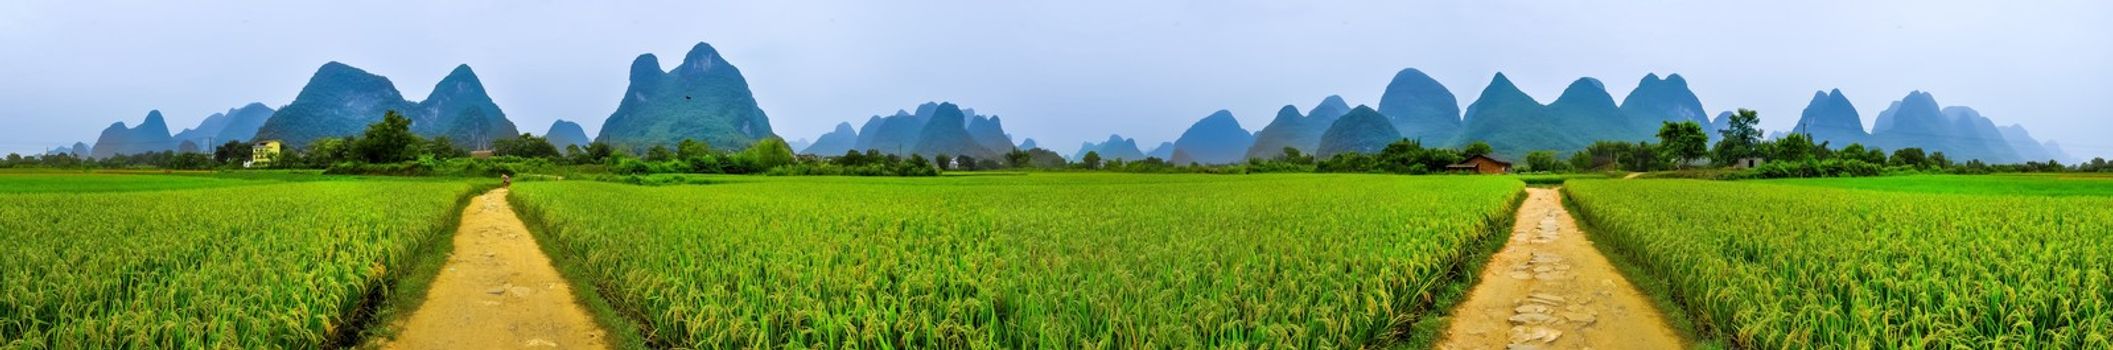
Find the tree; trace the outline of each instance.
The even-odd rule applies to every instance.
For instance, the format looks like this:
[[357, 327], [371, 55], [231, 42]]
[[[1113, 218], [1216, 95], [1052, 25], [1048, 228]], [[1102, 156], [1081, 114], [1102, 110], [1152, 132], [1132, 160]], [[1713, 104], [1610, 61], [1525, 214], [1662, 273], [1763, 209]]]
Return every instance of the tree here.
[[1928, 162], [1932, 169], [1943, 169], [1951, 167], [1953, 163], [1942, 151], [1930, 153]]
[[[327, 167], [337, 162], [354, 160], [358, 157], [354, 145], [354, 140], [331, 137], [323, 137], [311, 141], [307, 149], [302, 156], [306, 158], [305, 166], [317, 168]], [[281, 166], [292, 167], [296, 165], [291, 162], [282, 162], [276, 159], [271, 163], [275, 166]]]
[[1929, 161], [1923, 149], [1912, 147], [1896, 149], [1888, 163], [1888, 164], [1894, 166], [1925, 167]]
[[796, 156], [787, 143], [778, 137], [766, 137], [748, 148], [735, 155], [738, 161], [750, 167], [752, 171], [760, 172], [781, 166], [792, 164], [796, 161]]
[[657, 144], [648, 148], [645, 153], [644, 160], [649, 161], [665, 161], [674, 159], [675, 153], [670, 149], [663, 145], [657, 145]]
[[493, 141], [493, 154], [501, 156], [512, 156], [528, 158], [559, 158], [558, 150], [544, 138], [524, 133], [518, 136]]
[[1592, 154], [1584, 151], [1573, 152], [1568, 162], [1571, 170], [1581, 172], [1594, 170], [1595, 162]]
[[1017, 148], [1006, 153], [1004, 157], [1007, 166], [1015, 168], [1023, 168], [1028, 167], [1033, 155], [1027, 150], [1017, 149]]
[[1666, 164], [1659, 151], [1659, 147], [1648, 142], [1637, 142], [1626, 147], [1626, 151], [1630, 154], [1625, 158], [1629, 161], [1623, 164], [1626, 171], [1645, 172], [1666, 169]]
[[1753, 157], [1761, 155], [1756, 146], [1761, 142], [1762, 134], [1757, 125], [1759, 121], [1758, 113], [1752, 110], [1742, 108], [1729, 117], [1725, 129], [1718, 131], [1722, 137], [1715, 146], [1712, 156], [1715, 163], [1719, 165], [1730, 165], [1739, 159]]
[[959, 164], [956, 166], [959, 170], [968, 171], [977, 170], [977, 160], [967, 155], [963, 155], [955, 158], [955, 161]]
[[1463, 147], [1460, 155], [1464, 158], [1471, 158], [1475, 156], [1486, 156], [1492, 154], [1493, 152], [1492, 146], [1485, 142], [1480, 140], [1477, 140]]
[[677, 145], [676, 154], [676, 158], [686, 160], [704, 157], [713, 153], [713, 150], [707, 142], [701, 142], [690, 139], [684, 139]]
[[1773, 161], [1800, 161], [1816, 159], [1816, 147], [1809, 135], [1804, 133], [1792, 133], [1771, 142], [1771, 146], [1766, 148], [1772, 152], [1767, 155]]
[[1867, 149], [1859, 143], [1853, 143], [1834, 153], [1833, 159], [1846, 160], [1857, 160], [1872, 164], [1882, 164], [1886, 163], [1886, 156], [1882, 151], [1875, 149]]
[[359, 159], [371, 163], [391, 163], [418, 159], [419, 152], [423, 145], [423, 141], [409, 130], [411, 121], [394, 110], [387, 110], [382, 121], [369, 125], [361, 137], [352, 143], [354, 152]]
[[1081, 164], [1088, 169], [1098, 169], [1101, 165], [1101, 157], [1097, 151], [1088, 151], [1082, 158]]
[[468, 152], [461, 148], [456, 146], [448, 136], [442, 135], [433, 138], [426, 143], [424, 153], [431, 156], [436, 159], [445, 159], [460, 158], [468, 156]]
[[1277, 160], [1293, 164], [1306, 165], [1310, 165], [1315, 164], [1316, 159], [1311, 155], [1307, 155], [1296, 148], [1287, 146], [1282, 148], [1281, 153]]
[[1684, 121], [1679, 123], [1663, 122], [1657, 136], [1660, 140], [1660, 153], [1663, 158], [1674, 160], [1676, 166], [1685, 167], [1694, 160], [1701, 158], [1707, 155], [1708, 136], [1703, 132], [1700, 124], [1693, 121]]
[[214, 151], [213, 160], [218, 163], [231, 165], [240, 163], [251, 158], [252, 154], [252, 147], [244, 142], [232, 140], [216, 147]]
[[1558, 160], [1555, 152], [1547, 150], [1529, 152], [1526, 156], [1525, 160], [1528, 170], [1538, 172], [1555, 172], [1562, 171], [1563, 163]]
[[954, 160], [951, 156], [944, 154], [939, 154], [935, 156], [934, 161], [939, 169], [943, 171], [948, 170], [954, 170], [951, 164]]
[[599, 164], [607, 162], [609, 159], [619, 154], [614, 146], [601, 142], [591, 142], [580, 152], [573, 155], [577, 158], [574, 162], [578, 164]]

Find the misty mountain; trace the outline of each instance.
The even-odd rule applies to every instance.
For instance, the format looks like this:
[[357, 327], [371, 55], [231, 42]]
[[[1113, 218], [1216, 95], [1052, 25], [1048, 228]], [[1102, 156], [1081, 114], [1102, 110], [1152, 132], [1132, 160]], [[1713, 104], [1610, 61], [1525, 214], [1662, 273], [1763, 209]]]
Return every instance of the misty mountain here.
[[929, 156], [940, 155], [967, 155], [978, 158], [999, 156], [1014, 149], [1009, 134], [1003, 130], [1002, 120], [994, 116], [977, 115], [973, 109], [965, 109], [951, 103], [927, 102], [917, 106], [915, 113], [899, 110], [889, 116], [872, 116], [854, 133], [855, 139], [847, 150], [877, 150], [884, 153], [901, 155], [918, 154]]
[[1016, 148], [1020, 150], [1029, 150], [1040, 147], [1033, 138], [1027, 138], [1022, 141]]
[[48, 150], [43, 155], [47, 156], [64, 154], [72, 156], [76, 158], [85, 158], [90, 155], [92, 150], [90, 146], [83, 142], [77, 142], [69, 146], [64, 145]]
[[1303, 115], [1293, 105], [1284, 105], [1278, 112], [1275, 118], [1262, 129], [1254, 133], [1254, 142], [1246, 152], [1247, 158], [1269, 158], [1281, 154], [1284, 148], [1294, 148], [1311, 153], [1319, 146], [1321, 133], [1326, 132], [1326, 126]]
[[131, 155], [174, 150], [178, 144], [170, 134], [163, 116], [157, 109], [149, 112], [142, 122], [136, 127], [128, 127], [122, 122], [114, 123], [103, 130], [92, 148], [91, 156], [95, 158], [104, 158], [116, 155]]
[[1865, 131], [1859, 115], [1852, 103], [1846, 99], [1839, 89], [1816, 93], [1802, 113], [1793, 131], [1807, 133], [1815, 143], [1826, 142], [1832, 147], [1839, 148], [1854, 143], [1869, 143], [1869, 136]]
[[740, 71], [708, 44], [700, 42], [693, 47], [673, 70], [663, 72], [657, 57], [649, 53], [638, 56], [632, 64], [628, 87], [618, 107], [601, 128], [596, 140], [624, 149], [644, 149], [656, 145], [673, 146], [685, 139], [707, 142], [716, 150], [743, 150], [759, 139], [775, 137], [764, 111], [760, 109]]
[[393, 110], [406, 114], [414, 112], [414, 104], [405, 100], [388, 79], [345, 64], [333, 61], [321, 66], [292, 102], [278, 110], [258, 130], [256, 138], [262, 140], [279, 140], [292, 147], [299, 148], [318, 138], [351, 136], [362, 132], [366, 126], [381, 120], [386, 111]]
[[520, 132], [488, 95], [480, 80], [468, 65], [458, 65], [438, 83], [426, 99], [417, 104], [417, 113], [406, 113], [413, 121], [411, 127], [413, 132], [428, 137], [446, 136], [458, 146], [475, 149], [488, 149], [493, 140], [518, 136]]
[[969, 116], [966, 128], [972, 139], [978, 144], [989, 150], [1001, 153], [1013, 151], [1014, 146], [1009, 135], [1003, 129], [1002, 120], [995, 116], [989, 116], [975, 115], [972, 109], [968, 109], [963, 112]]
[[1406, 68], [1397, 73], [1388, 85], [1379, 103], [1377, 111], [1386, 116], [1393, 122], [1395, 128], [1405, 138], [1420, 140], [1428, 146], [1435, 146], [1450, 142], [1458, 133], [1462, 126], [1462, 116], [1456, 97], [1447, 88], [1418, 69]]
[[1145, 158], [1145, 154], [1137, 145], [1134, 139], [1124, 138], [1119, 135], [1111, 134], [1108, 139], [1100, 143], [1085, 142], [1079, 150], [1072, 155], [1072, 159], [1082, 159], [1087, 152], [1096, 152], [1102, 160], [1114, 160], [1119, 159], [1133, 161]]
[[2058, 143], [2052, 140], [2048, 140], [2043, 143], [2043, 148], [2056, 159], [2066, 163], [2074, 163], [2081, 162], [2082, 160], [2067, 153], [2066, 153]]
[[1317, 104], [1308, 113], [1303, 115], [1292, 105], [1283, 106], [1270, 124], [1254, 134], [1255, 143], [1247, 150], [1246, 158], [1270, 158], [1282, 154], [1282, 150], [1287, 147], [1295, 148], [1307, 153], [1312, 153], [1319, 147], [1321, 136], [1337, 119], [1350, 112], [1350, 108], [1339, 95], [1330, 95]]
[[1929, 152], [1944, 152], [1949, 159], [1960, 162], [1977, 159], [1989, 163], [2015, 163], [2023, 160], [1992, 121], [1970, 108], [1957, 106], [1940, 108], [1932, 94], [1914, 90], [1880, 114], [1881, 128], [1875, 128], [1871, 135], [1872, 143], [1886, 149], [1896, 149], [1908, 147], [1919, 147]]
[[257, 128], [254, 138], [280, 140], [293, 147], [303, 147], [317, 138], [351, 136], [363, 132], [367, 126], [381, 120], [386, 111], [394, 110], [412, 121], [412, 131], [426, 137], [447, 136], [459, 146], [476, 149], [487, 148], [491, 140], [517, 135], [518, 131], [486, 94], [479, 80], [467, 65], [459, 65], [437, 85], [426, 101], [415, 103], [405, 99], [387, 78], [338, 62], [329, 62], [319, 68], [292, 103], [276, 111]]
[[1631, 137], [1646, 139], [1653, 138], [1663, 122], [1672, 122], [1693, 121], [1701, 125], [1703, 130], [1713, 130], [1712, 123], [1695, 94], [1690, 90], [1685, 79], [1679, 74], [1671, 74], [1661, 79], [1654, 73], [1646, 75], [1639, 83], [1621, 102], [1620, 110], [1630, 121], [1632, 129]]
[[[1595, 140], [1621, 138], [1596, 132], [1610, 127], [1586, 125], [1595, 119], [1606, 119], [1610, 113], [1615, 119], [1620, 117], [1618, 109], [1613, 108], [1610, 96], [1604, 98], [1607, 102], [1586, 101], [1591, 94], [1580, 90], [1589, 89], [1592, 84], [1581, 79], [1564, 92], [1569, 101], [1559, 99], [1566, 111], [1597, 114], [1592, 116], [1558, 116], [1519, 89], [1501, 73], [1497, 73], [1490, 84], [1467, 109], [1461, 134], [1450, 144], [1457, 145], [1478, 141], [1488, 142], [1499, 156], [1516, 157], [1535, 150], [1552, 150], [1563, 152], [1580, 150]], [[1603, 91], [1596, 95], [1605, 96]]]
[[967, 130], [965, 112], [953, 103], [940, 103], [932, 113], [930, 119], [920, 131], [916, 144], [912, 151], [916, 154], [934, 155], [969, 156], [980, 159], [998, 159], [1002, 152], [989, 149], [978, 142]]
[[[872, 149], [891, 154], [908, 154], [916, 144], [917, 140], [930, 117], [929, 111], [936, 110], [938, 103], [928, 102], [917, 109], [925, 114], [911, 114], [905, 111], [899, 110], [894, 114], [886, 117], [872, 116], [858, 131], [859, 141], [855, 149]], [[924, 106], [929, 104], [930, 108]]]
[[2000, 127], [1999, 130], [2002, 137], [2011, 148], [2021, 157], [2020, 161], [2043, 161], [2054, 160], [2068, 162], [2054, 153], [2049, 151], [2046, 146], [2034, 139], [2022, 125], [2013, 124], [2008, 126]]
[[1326, 130], [1317, 149], [1314, 153], [1317, 157], [1326, 158], [1341, 153], [1361, 153], [1371, 155], [1377, 154], [1389, 144], [1403, 138], [1393, 125], [1393, 120], [1373, 109], [1360, 105], [1336, 121]]
[[554, 121], [544, 134], [548, 142], [562, 152], [569, 146], [587, 147], [591, 142], [581, 126], [573, 122], [560, 119]]
[[253, 103], [237, 108], [232, 108], [223, 113], [216, 113], [208, 116], [197, 127], [184, 129], [171, 136], [179, 142], [190, 142], [210, 148], [231, 141], [247, 141], [253, 137], [258, 127], [271, 116], [274, 110], [259, 103]]
[[1199, 163], [1204, 164], [1228, 164], [1244, 162], [1246, 153], [1255, 141], [1252, 135], [1242, 127], [1229, 111], [1220, 110], [1194, 123], [1176, 140], [1171, 160], [1175, 164]]
[[1161, 160], [1171, 160], [1173, 157], [1175, 146], [1173, 142], [1162, 142], [1151, 150], [1146, 152], [1146, 158], [1157, 158]]
[[813, 144], [801, 149], [800, 153], [827, 156], [833, 156], [842, 155], [855, 148], [859, 135], [848, 122], [839, 122], [832, 131], [819, 136]]

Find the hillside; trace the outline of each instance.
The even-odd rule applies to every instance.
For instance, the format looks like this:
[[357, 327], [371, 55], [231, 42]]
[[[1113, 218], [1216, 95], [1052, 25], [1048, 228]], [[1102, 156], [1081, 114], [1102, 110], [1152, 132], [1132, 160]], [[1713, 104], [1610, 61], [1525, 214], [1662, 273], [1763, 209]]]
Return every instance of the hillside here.
[[1339, 119], [1328, 128], [1322, 138], [1319, 146], [1314, 154], [1319, 157], [1325, 158], [1342, 153], [1360, 153], [1370, 155], [1376, 155], [1388, 145], [1403, 138], [1386, 116], [1366, 106], [1359, 106]]
[[1195, 123], [1189, 128], [1174, 142], [1175, 146], [1170, 161], [1176, 164], [1226, 164], [1246, 162], [1246, 153], [1255, 141], [1252, 135], [1242, 127], [1229, 111], [1219, 110]]
[[657, 57], [652, 54], [642, 54], [633, 61], [628, 86], [615, 112], [607, 119], [595, 140], [623, 149], [644, 149], [655, 145], [672, 146], [687, 138], [707, 142], [717, 150], [741, 150], [758, 140], [775, 136], [765, 113], [758, 106], [742, 73], [708, 44], [700, 42], [691, 49], [674, 69], [663, 72]]
[[149, 112], [137, 127], [128, 127], [122, 122], [114, 123], [103, 130], [92, 148], [91, 156], [95, 158], [104, 158], [116, 155], [135, 155], [145, 153], [176, 150], [177, 143], [170, 134], [163, 116], [157, 109]]

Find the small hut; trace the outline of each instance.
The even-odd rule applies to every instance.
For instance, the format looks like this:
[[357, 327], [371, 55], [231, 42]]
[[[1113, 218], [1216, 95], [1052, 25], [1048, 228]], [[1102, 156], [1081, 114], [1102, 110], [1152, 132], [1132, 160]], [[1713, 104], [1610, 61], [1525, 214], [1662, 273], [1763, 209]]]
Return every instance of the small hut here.
[[1502, 174], [1510, 172], [1512, 164], [1508, 162], [1503, 161], [1484, 155], [1476, 155], [1467, 159], [1460, 163], [1446, 166], [1446, 170], [1450, 172], [1461, 172], [1485, 174]]

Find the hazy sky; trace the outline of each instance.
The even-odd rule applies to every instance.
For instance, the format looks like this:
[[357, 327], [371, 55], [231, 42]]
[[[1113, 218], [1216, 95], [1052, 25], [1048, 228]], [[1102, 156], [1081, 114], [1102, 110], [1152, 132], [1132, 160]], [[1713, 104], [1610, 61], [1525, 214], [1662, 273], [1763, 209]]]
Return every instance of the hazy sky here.
[[82, 1], [10, 0], [0, 6], [0, 152], [31, 152], [93, 138], [114, 120], [134, 125], [151, 109], [161, 109], [174, 131], [193, 126], [209, 114], [251, 102], [288, 104], [318, 66], [334, 59], [390, 78], [409, 99], [422, 99], [456, 63], [474, 66], [495, 100], [522, 130], [541, 134], [555, 118], [579, 121], [593, 135], [620, 101], [630, 61], [642, 52], [677, 58], [698, 41], [709, 42], [742, 70], [776, 131], [789, 139], [812, 139], [841, 121], [855, 123], [929, 100], [945, 100], [1003, 117], [1008, 131], [1068, 155], [1082, 141], [1104, 139], [1110, 132], [1136, 138], [1145, 147], [1175, 138], [1193, 121], [1221, 108], [1231, 110], [1250, 131], [1261, 128], [1286, 103], [1306, 108], [1333, 93], [1352, 103], [1376, 105], [1386, 83], [1400, 68], [1420, 67], [1451, 89], [1465, 107], [1499, 70], [1545, 104], [1578, 76], [1598, 77], [1618, 100], [1646, 73], [1681, 73], [1711, 112], [1744, 107], [1761, 111], [1764, 129], [1787, 129], [1816, 90], [1842, 88], [1869, 124], [1886, 105], [1913, 90], [1931, 91], [1941, 104], [1973, 106], [2000, 124], [2022, 123], [2041, 139], [2056, 139], [2075, 156], [2113, 155], [2113, 113], [2105, 106], [2113, 91], [2113, 1], [1268, 1], [688, 1], [663, 3], [584, 1], [315, 2], [305, 1]]

